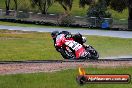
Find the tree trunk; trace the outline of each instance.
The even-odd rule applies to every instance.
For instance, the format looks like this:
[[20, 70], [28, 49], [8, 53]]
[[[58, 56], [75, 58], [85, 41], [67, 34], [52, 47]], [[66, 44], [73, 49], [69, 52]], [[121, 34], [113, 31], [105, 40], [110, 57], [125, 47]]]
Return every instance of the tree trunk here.
[[43, 15], [47, 14], [45, 10], [40, 11], [43, 13], [41, 14], [45, 14]]
[[15, 9], [14, 16], [17, 17], [17, 6], [18, 8], [17, 0], [14, 0], [15, 5]]
[[5, 2], [6, 8], [6, 15], [9, 15], [10, 4], [10, 0], [6, 0]]
[[15, 11], [17, 11], [17, 0], [14, 0], [15, 6]]
[[47, 2], [45, 0], [45, 4], [44, 2], [42, 8], [44, 9], [41, 10], [42, 14], [45, 14], [43, 15], [47, 14], [46, 10]]
[[132, 2], [131, 0], [129, 0], [129, 7], [128, 8], [129, 12], [128, 25], [128, 30], [132, 30], [132, 4], [131, 6]]

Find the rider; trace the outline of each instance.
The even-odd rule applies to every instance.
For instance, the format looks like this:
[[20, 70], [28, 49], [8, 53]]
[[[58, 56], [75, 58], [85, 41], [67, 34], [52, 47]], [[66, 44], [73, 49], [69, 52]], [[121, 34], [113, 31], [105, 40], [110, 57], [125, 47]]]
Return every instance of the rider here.
[[56, 46], [56, 37], [61, 34], [65, 34], [65, 38], [73, 38], [74, 40], [75, 41], [79, 43], [85, 47], [84, 43], [86, 42], [86, 38], [85, 37], [81, 37], [83, 36], [79, 33], [78, 33], [74, 35], [73, 36], [70, 32], [66, 31], [58, 32], [60, 31], [53, 31], [51, 34], [52, 37], [54, 41], [54, 45], [57, 51], [61, 53], [62, 56], [66, 56], [65, 52], [64, 51], [61, 47]]

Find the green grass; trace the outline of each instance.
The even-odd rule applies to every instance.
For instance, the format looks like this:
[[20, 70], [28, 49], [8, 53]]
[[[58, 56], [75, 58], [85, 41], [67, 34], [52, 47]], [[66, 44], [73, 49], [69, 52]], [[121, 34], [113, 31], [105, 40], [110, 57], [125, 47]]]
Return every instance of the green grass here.
[[0, 21], [0, 25], [9, 26], [14, 26], [27, 27], [36, 27], [43, 28], [41, 27], [52, 28], [54, 27], [55, 28], [59, 28], [72, 29], [70, 28], [75, 29], [89, 29], [87, 28], [78, 28], [68, 27], [54, 26], [47, 26], [43, 25], [31, 24], [26, 24], [18, 23], [6, 22]]
[[107, 57], [112, 56], [122, 56], [125, 55], [123, 56], [127, 55], [125, 56], [130, 55], [132, 55], [131, 51], [132, 53], [132, 39], [127, 39], [117, 38], [107, 37], [103, 37], [99, 36], [101, 37], [97, 36], [88, 36], [88, 40], [87, 45], [88, 43], [94, 46], [97, 50], [97, 52], [98, 50], [101, 56], [101, 57], [105, 57], [109, 56]]
[[72, 29], [70, 28], [75, 29], [89, 29], [87, 28], [80, 28], [68, 27], [54, 26], [47, 26], [43, 25], [31, 24], [26, 24], [18, 23], [6, 22], [0, 21], [0, 25], [10, 26], [14, 26], [27, 27], [36, 27], [43, 28], [41, 27], [52, 28], [54, 27], [55, 28], [59, 28]]
[[[61, 55], [57, 52], [56, 51], [53, 45], [53, 43], [52, 39], [50, 35], [50, 33], [44, 33], [34, 32], [30, 32], [24, 33], [22, 32], [18, 33], [20, 32], [15, 33], [15, 31], [10, 31], [0, 30], [0, 51], [3, 51], [1, 52], [0, 53], [0, 60], [36, 60], [54, 59], [62, 59]], [[115, 38], [109, 37], [91, 36], [86, 36], [87, 38], [88, 39], [86, 44], [89, 44], [95, 47], [100, 54], [100, 57], [116, 56], [125, 55], [132, 55], [132, 39], [127, 39]]]
[[[2, 21], [0, 21], [0, 25], [5, 25], [5, 26], [22, 26], [22, 27], [51, 27], [51, 26], [44, 26], [44, 25], [35, 25], [35, 24], [21, 24], [22, 23], [2, 22]], [[56, 27], [55, 25], [54, 27]], [[57, 28], [59, 28], [57, 27]], [[53, 27], [53, 26], [52, 26]]]
[[[0, 53], [0, 59], [3, 60], [34, 60], [39, 59], [37, 60], [42, 59], [57, 59], [61, 58], [59, 54], [57, 53], [53, 53], [56, 52], [53, 46], [53, 42], [51, 38], [49, 33], [45, 34], [47, 33], [37, 33], [21, 34], [4, 34], [0, 33], [0, 42], [1, 40], [0, 47], [0, 51], [3, 51], [1, 52]], [[55, 56], [57, 57], [54, 57]]]
[[[41, 27], [48, 28], [54, 28], [52, 27], [57, 28], [72, 29], [70, 28], [75, 29], [81, 29], [90, 30], [88, 29], [92, 30], [89, 28], [80, 28], [68, 27], [54, 26], [47, 26], [43, 25], [31, 24], [24, 24], [18, 23], [6, 22], [0, 21], [0, 25], [9, 26], [14, 26], [27, 27], [36, 27], [43, 28]], [[91, 29], [94, 30], [99, 30], [97, 29]]]
[[[57, 72], [47, 73], [38, 73], [28, 74], [24, 74], [8, 75], [0, 76], [0, 88], [132, 88], [132, 82], [129, 83], [131, 84], [88, 84], [81, 86], [76, 83], [76, 77], [78, 74], [78, 69], [73, 69], [75, 70], [66, 70]], [[128, 67], [116, 68], [90, 68], [92, 67], [88, 68], [87, 67], [86, 72], [89, 74], [128, 74], [132, 75], [132, 71], [131, 67], [127, 68]]]

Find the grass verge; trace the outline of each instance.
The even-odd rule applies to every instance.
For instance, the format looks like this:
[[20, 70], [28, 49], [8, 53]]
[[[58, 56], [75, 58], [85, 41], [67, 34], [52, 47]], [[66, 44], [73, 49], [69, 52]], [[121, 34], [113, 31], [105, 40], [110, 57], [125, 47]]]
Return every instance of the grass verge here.
[[[72, 29], [70, 28], [75, 29], [82, 29], [89, 30], [89, 28], [80, 28], [68, 27], [54, 26], [48, 26], [35, 24], [24, 24], [18, 23], [6, 22], [0, 21], [0, 25], [9, 26], [14, 26], [27, 27], [32, 27], [45, 28], [54, 28], [52, 27], [57, 28]], [[100, 30], [98, 29], [91, 29], [94, 30]]]
[[[78, 74], [78, 70], [76, 69], [72, 70], [66, 70], [57, 72], [47, 73], [38, 73], [28, 74], [24, 74], [8, 75], [0, 76], [0, 88], [132, 88], [132, 82], [129, 83], [131, 84], [88, 84], [81, 86], [76, 83], [76, 77]], [[132, 75], [132, 72], [131, 67], [127, 68], [128, 67], [114, 68], [90, 68], [92, 67], [88, 68], [87, 67], [86, 72], [89, 74], [128, 74]]]
[[[4, 22], [0, 21], [0, 25], [11, 26], [16, 26], [29, 27], [47, 27], [51, 28], [51, 26], [40, 25], [34, 24], [26, 24], [16, 23], [8, 22]], [[55, 28], [59, 28], [59, 26], [57, 27], [58, 26], [54, 26]], [[52, 25], [52, 27], [53, 27], [53, 26]]]
[[[54, 59], [62, 59], [61, 55], [56, 51], [53, 45], [53, 41], [50, 35], [50, 33], [36, 32], [30, 32], [14, 31], [4, 30], [0, 30], [0, 51], [3, 51], [1, 52], [0, 53], [0, 59], [1, 61], [6, 60], [37, 60]], [[99, 53], [101, 58], [102, 57], [117, 56], [124, 55], [122, 56], [132, 55], [132, 39], [128, 39], [116, 38], [109, 37], [91, 36], [86, 36], [88, 40], [87, 40], [86, 44], [89, 44], [93, 46]]]

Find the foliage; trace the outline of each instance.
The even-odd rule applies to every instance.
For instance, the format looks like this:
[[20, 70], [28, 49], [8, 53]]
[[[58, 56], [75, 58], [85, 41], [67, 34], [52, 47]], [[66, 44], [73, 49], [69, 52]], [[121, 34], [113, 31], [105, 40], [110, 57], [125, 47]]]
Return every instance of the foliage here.
[[[72, 15], [77, 16], [86, 16], [87, 10], [89, 6], [86, 5], [85, 8], [80, 8], [78, 2], [79, 4], [79, 0], [73, 0], [73, 3], [72, 8], [70, 12]], [[31, 0], [17, 0], [18, 5], [18, 10], [22, 10], [24, 9], [19, 9], [19, 8], [23, 7], [21, 8], [26, 8], [29, 12], [30, 10], [34, 12], [38, 12], [38, 8], [36, 6], [35, 8], [31, 7]], [[112, 12], [112, 17], [115, 19], [127, 19], [128, 17], [128, 9], [126, 9], [121, 13], [115, 12], [117, 11], [112, 10], [108, 7], [110, 9], [108, 9], [111, 14]], [[59, 3], [55, 3], [48, 9], [48, 13], [52, 13], [57, 14], [65, 12], [64, 11], [64, 10], [60, 4]], [[0, 9], [3, 9], [4, 11], [5, 7], [5, 0], [0, 0]], [[12, 0], [11, 5], [11, 7], [9, 8], [14, 9], [14, 5]]]
[[107, 5], [105, 0], [99, 0], [98, 3], [97, 3], [90, 5], [90, 6], [87, 13], [88, 18], [91, 17], [96, 17], [96, 26], [100, 26], [104, 20], [102, 19], [105, 18], [111, 18], [111, 14], [112, 13], [108, 12]]
[[81, 8], [82, 6], [84, 9], [85, 5], [89, 5], [95, 2], [93, 1], [95, 0], [79, 0], [79, 4]]
[[116, 11], [121, 12], [125, 9], [128, 8], [129, 15], [128, 18], [128, 29], [131, 30], [132, 30], [132, 0], [119, 0], [121, 1], [117, 0], [107, 0], [109, 1], [109, 5], [112, 9]]
[[109, 4], [112, 9], [116, 11], [121, 12], [128, 7], [128, 2], [127, 4], [128, 0], [119, 0], [121, 1], [117, 0], [111, 0]]
[[101, 1], [97, 3], [90, 6], [90, 8], [89, 8], [87, 13], [88, 17], [92, 17], [103, 18], [110, 18], [111, 16], [111, 15], [108, 11], [106, 4], [106, 1], [104, 0], [98, 0]]
[[29, 14], [25, 12], [20, 12], [17, 14], [17, 18], [28, 18], [29, 16]]
[[63, 7], [65, 11], [67, 11], [72, 9], [73, 0], [54, 0], [57, 2]]
[[50, 6], [53, 4], [54, 0], [31, 0], [32, 5], [33, 7], [37, 6], [42, 13], [43, 14], [47, 14], [47, 12]]
[[10, 0], [5, 0], [6, 10], [6, 15], [9, 15], [10, 4]]
[[[88, 17], [90, 12], [90, 17], [92, 15], [98, 17], [98, 14], [100, 18], [100, 14], [101, 15], [105, 15], [101, 17], [109, 17], [112, 15], [108, 12], [105, 12], [108, 10], [105, 8], [109, 7], [114, 10], [119, 12], [123, 12], [124, 9], [128, 8], [129, 14], [129, 15], [128, 19], [129, 17], [128, 21], [129, 19], [128, 24], [128, 29], [132, 29], [131, 23], [132, 17], [132, 0], [119, 0], [121, 1], [117, 0], [92, 0], [94, 1], [90, 0], [92, 1], [88, 0], [89, 1], [85, 0], [80, 0], [82, 4], [81, 4], [83, 8], [85, 5], [89, 5], [86, 3], [90, 3], [90, 7], [93, 7], [91, 8], [93, 9], [90, 8], [89, 12], [88, 10]], [[104, 9], [99, 8], [101, 7]], [[94, 2], [95, 5], [93, 5]], [[106, 3], [101, 3], [104, 2]], [[102, 19], [98, 19], [100, 20]]]
[[46, 14], [49, 8], [50, 6], [51, 8], [51, 6], [54, 2], [58, 2], [63, 8], [65, 11], [71, 10], [72, 6], [73, 0], [31, 0], [32, 5], [33, 7], [37, 6], [42, 13], [42, 14]]
[[[5, 0], [6, 11], [6, 15], [9, 15], [10, 5], [10, 4], [12, 0]], [[17, 10], [17, 0], [13, 0], [15, 5], [15, 10]]]

